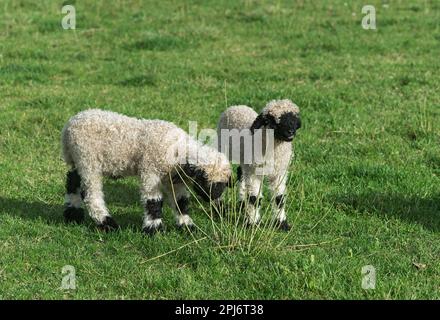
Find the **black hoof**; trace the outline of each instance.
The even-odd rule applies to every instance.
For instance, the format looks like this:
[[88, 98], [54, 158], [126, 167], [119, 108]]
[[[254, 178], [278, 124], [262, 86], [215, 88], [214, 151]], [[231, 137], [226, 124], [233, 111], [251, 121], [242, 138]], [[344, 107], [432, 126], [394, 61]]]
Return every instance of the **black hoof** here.
[[109, 232], [117, 230], [119, 227], [115, 220], [110, 216], [107, 216], [102, 223], [98, 225], [98, 229], [99, 229], [105, 232]]
[[283, 220], [282, 222], [278, 222], [277, 225], [278, 229], [282, 231], [286, 231], [286, 232], [290, 230], [291, 228], [292, 227], [288, 224], [287, 220]]
[[145, 235], [152, 236], [157, 233], [159, 232], [163, 232], [164, 230], [163, 224], [161, 224], [157, 226], [152, 226], [144, 227], [142, 230], [142, 231]]
[[66, 207], [63, 214], [66, 222], [69, 223], [78, 223], [78, 224], [84, 221], [84, 210], [81, 208], [77, 208], [69, 206], [70, 207]]

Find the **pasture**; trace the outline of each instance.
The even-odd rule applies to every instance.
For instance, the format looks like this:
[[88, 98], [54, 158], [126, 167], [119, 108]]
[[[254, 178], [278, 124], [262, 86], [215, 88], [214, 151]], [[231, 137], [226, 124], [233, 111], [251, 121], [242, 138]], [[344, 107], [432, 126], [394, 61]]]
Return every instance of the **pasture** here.
[[[377, 30], [366, 30], [361, 26], [363, 1], [226, 1], [140, 1], [49, 1], [1, 0], [0, 5], [0, 299], [423, 299], [440, 299], [440, 1], [369, 1], [376, 9]], [[300, 107], [303, 125], [294, 141], [295, 157], [290, 168], [288, 216], [294, 227], [289, 234], [267, 230], [248, 231], [224, 222], [219, 230], [193, 198], [191, 206], [192, 217], [209, 235], [183, 233], [177, 230], [169, 207], [165, 209], [166, 232], [149, 238], [141, 234], [142, 209], [136, 178], [105, 182], [107, 206], [122, 227], [117, 233], [98, 232], [89, 217], [83, 225], [66, 225], [62, 217], [66, 168], [61, 158], [60, 134], [65, 122], [75, 113], [88, 108], [100, 108], [138, 117], [168, 119], [188, 131], [188, 121], [197, 121], [198, 129], [215, 128], [220, 113], [229, 105], [248, 104], [258, 111], [271, 99], [290, 98]], [[76, 30], [66, 30], [61, 27], [63, 3], [76, 7]], [[377, 273], [375, 289], [362, 289], [362, 267], [372, 265]], [[65, 265], [75, 267], [76, 290], [60, 289]]]

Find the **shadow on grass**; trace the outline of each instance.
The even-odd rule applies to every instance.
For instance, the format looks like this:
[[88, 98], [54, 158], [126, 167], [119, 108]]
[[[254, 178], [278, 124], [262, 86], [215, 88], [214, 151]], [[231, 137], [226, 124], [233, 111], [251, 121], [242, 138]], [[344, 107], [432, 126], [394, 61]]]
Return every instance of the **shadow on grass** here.
[[0, 213], [5, 214], [22, 219], [31, 220], [36, 220], [40, 219], [49, 224], [59, 224], [64, 223], [63, 214], [62, 216], [63, 211], [62, 198], [60, 200], [60, 205], [54, 205], [45, 203], [41, 201], [32, 201], [25, 199], [12, 199], [0, 197]]
[[433, 231], [440, 231], [440, 195], [432, 198], [408, 197], [402, 195], [385, 193], [373, 192], [362, 194], [354, 194], [334, 195], [330, 197], [330, 202], [334, 204], [337, 208], [344, 210], [348, 215], [356, 211], [368, 214], [373, 214], [377, 216], [385, 216], [394, 217], [407, 222], [422, 225], [425, 229]]
[[[66, 225], [63, 215], [64, 207], [64, 194], [59, 194], [59, 204], [49, 204], [39, 200], [8, 198], [0, 197], [0, 214], [5, 214], [22, 219], [29, 220], [41, 220], [48, 224], [55, 224]], [[135, 212], [128, 214], [120, 214], [117, 209], [110, 213], [115, 217], [118, 223], [123, 229], [127, 227], [141, 230], [142, 218], [142, 206], [140, 202], [139, 192], [137, 186], [125, 183], [112, 181], [105, 183], [105, 188], [106, 204], [113, 207], [128, 208], [135, 206], [139, 207]], [[82, 224], [87, 226], [92, 229], [95, 229], [95, 225], [88, 215], [85, 209], [85, 219]]]

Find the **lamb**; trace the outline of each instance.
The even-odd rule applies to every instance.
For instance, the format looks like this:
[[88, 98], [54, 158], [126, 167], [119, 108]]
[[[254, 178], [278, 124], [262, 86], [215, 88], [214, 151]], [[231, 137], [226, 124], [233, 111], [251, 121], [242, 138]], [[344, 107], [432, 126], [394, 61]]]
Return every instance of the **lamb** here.
[[[241, 138], [246, 136], [245, 130], [252, 138], [251, 142], [255, 154], [255, 148], [258, 141], [262, 146], [262, 153], [263, 161], [270, 164], [274, 170], [268, 173], [261, 172], [260, 167], [255, 158], [248, 162], [244, 161], [246, 144], [241, 139], [240, 146], [240, 157], [237, 161], [241, 164], [238, 169], [239, 191], [239, 198], [246, 208], [247, 224], [256, 225], [260, 220], [259, 204], [261, 199], [262, 185], [265, 176], [267, 177], [269, 188], [274, 196], [272, 205], [276, 225], [282, 230], [287, 231], [291, 228], [288, 223], [284, 207], [286, 199], [286, 186], [289, 163], [293, 155], [291, 142], [301, 126], [299, 107], [289, 100], [271, 100], [259, 114], [249, 107], [243, 105], [230, 107], [221, 114], [217, 127], [219, 140], [218, 150], [227, 154], [230, 161], [231, 153], [233, 141], [229, 137], [225, 138], [223, 132], [239, 129]], [[266, 148], [270, 144], [267, 134], [267, 129], [273, 129], [273, 160]], [[261, 138], [257, 139], [256, 129], [260, 129]]]
[[210, 201], [220, 197], [226, 186], [231, 175], [231, 166], [225, 155], [206, 145], [201, 144], [172, 123], [160, 120], [149, 120], [132, 118], [113, 112], [93, 109], [78, 113], [69, 120], [62, 131], [62, 143], [64, 160], [71, 168], [67, 175], [64, 217], [67, 222], [81, 222], [84, 218], [84, 212], [81, 206], [83, 200], [91, 218], [96, 222], [97, 226], [105, 231], [117, 229], [118, 225], [107, 209], [104, 201], [103, 186], [103, 176], [114, 177], [139, 176], [141, 184], [141, 200], [144, 206], [143, 232], [150, 235], [163, 229], [162, 218], [163, 194], [174, 194], [173, 199], [168, 198], [175, 213], [178, 227], [193, 228], [193, 223], [188, 211], [189, 197], [186, 180], [193, 186], [195, 192], [205, 200]]

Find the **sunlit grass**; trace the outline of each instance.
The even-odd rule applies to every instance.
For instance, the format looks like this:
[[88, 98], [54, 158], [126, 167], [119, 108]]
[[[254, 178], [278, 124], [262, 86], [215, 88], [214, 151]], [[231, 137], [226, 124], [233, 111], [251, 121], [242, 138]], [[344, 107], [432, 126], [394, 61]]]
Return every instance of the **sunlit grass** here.
[[[0, 298], [67, 299], [104, 298], [242, 299], [367, 298], [439, 298], [440, 257], [440, 130], [438, 123], [440, 115], [440, 59], [440, 5], [438, 1], [388, 1], [371, 1], [377, 10], [377, 31], [362, 30], [361, 23], [363, 1], [138, 1], [73, 1], [77, 12], [77, 30], [61, 29], [61, 1], [3, 0], [0, 4]], [[171, 209], [164, 207], [165, 232], [146, 238], [141, 231], [143, 209], [139, 197], [139, 182], [134, 178], [104, 183], [107, 207], [121, 227], [117, 233], [99, 233], [90, 219], [81, 225], [65, 225], [62, 215], [66, 167], [61, 159], [60, 132], [67, 119], [85, 108], [100, 108], [138, 117], [169, 120], [188, 131], [188, 121], [197, 121], [199, 129], [215, 127], [221, 112], [229, 105], [246, 104], [258, 111], [271, 99], [290, 98], [300, 107], [303, 125], [294, 142], [295, 154], [289, 176], [286, 210], [292, 229], [288, 234], [271, 227], [270, 193], [263, 189], [262, 220], [257, 228], [247, 228], [237, 207], [237, 189], [229, 189], [225, 196], [226, 212], [218, 216], [216, 208], [191, 196], [190, 215], [199, 228], [193, 233], [177, 230]], [[60, 288], [63, 265], [76, 266], [77, 291], [64, 293]], [[366, 292], [361, 287], [363, 265], [373, 265], [377, 272], [377, 288]]]

